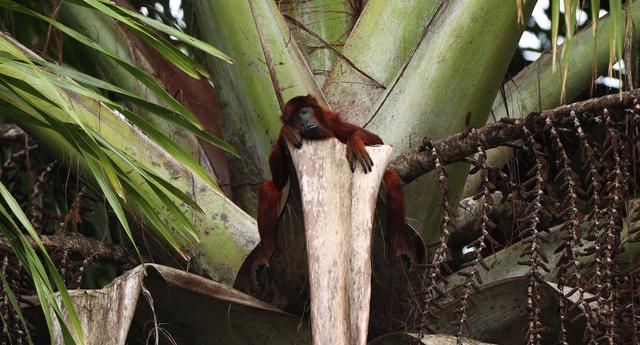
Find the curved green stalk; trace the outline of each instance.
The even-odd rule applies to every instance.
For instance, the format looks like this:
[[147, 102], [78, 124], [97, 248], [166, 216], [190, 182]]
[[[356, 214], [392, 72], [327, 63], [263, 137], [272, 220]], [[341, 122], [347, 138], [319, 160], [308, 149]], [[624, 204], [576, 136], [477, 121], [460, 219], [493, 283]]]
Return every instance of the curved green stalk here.
[[[349, 62], [339, 58], [322, 88], [333, 110], [341, 113], [344, 118], [351, 122], [362, 126], [366, 121], [368, 113], [384, 92], [384, 87], [389, 87], [392, 80], [417, 46], [427, 25], [443, 0], [418, 0], [402, 1], [370, 0], [362, 13], [341, 51]], [[353, 68], [351, 63], [367, 74], [367, 76]]]
[[[498, 6], [491, 0], [455, 0], [446, 2], [430, 24], [416, 51], [386, 92], [371, 113], [366, 128], [381, 135], [385, 142], [393, 145], [396, 155], [420, 145], [423, 137], [438, 139], [462, 130], [466, 125], [467, 113], [471, 114], [471, 123], [477, 125], [485, 123], [491, 107], [491, 102], [499, 87], [516, 47], [524, 27], [517, 22], [516, 1], [507, 1]], [[438, 237], [441, 212], [439, 205], [438, 181], [432, 173], [422, 177], [405, 188], [408, 202], [408, 217], [414, 219], [419, 230], [429, 244]], [[459, 197], [468, 168], [464, 163], [448, 166], [450, 190], [454, 200]], [[528, 1], [524, 7], [525, 19], [529, 17], [534, 5], [534, 1]]]
[[[299, 46], [303, 51], [318, 84], [322, 86], [337, 59], [336, 54], [326, 46], [327, 43], [340, 52], [354, 21], [350, 12], [350, 6], [346, 0], [311, 0], [309, 1], [300, 1], [282, 2], [279, 7], [290, 16], [289, 27]], [[315, 38], [309, 31], [322, 39]]]
[[194, 2], [196, 16], [203, 39], [224, 51], [234, 60], [233, 66], [211, 57], [208, 64], [224, 115], [224, 132], [229, 141], [240, 153], [241, 159], [230, 159], [231, 179], [235, 202], [251, 214], [255, 214], [257, 205], [257, 191], [260, 181], [269, 177], [268, 156], [281, 125], [279, 118], [280, 106], [277, 94], [285, 101], [295, 96], [311, 93], [323, 99], [312, 75], [300, 51], [291, 37], [286, 24], [274, 1], [266, 0], [221, 1], [216, 0], [198, 0]]

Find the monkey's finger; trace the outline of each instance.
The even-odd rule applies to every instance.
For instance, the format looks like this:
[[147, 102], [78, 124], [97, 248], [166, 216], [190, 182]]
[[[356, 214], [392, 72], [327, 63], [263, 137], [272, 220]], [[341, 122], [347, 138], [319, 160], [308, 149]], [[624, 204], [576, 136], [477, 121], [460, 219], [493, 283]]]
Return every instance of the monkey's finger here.
[[369, 162], [366, 158], [365, 156], [361, 156], [360, 161], [363, 168], [363, 170], [365, 174], [371, 171], [371, 166], [370, 168]]
[[367, 164], [360, 149], [357, 149], [357, 160], [360, 164], [362, 167], [364, 173], [367, 173]]
[[346, 153], [346, 157], [349, 164], [350, 169], [352, 173], [355, 171], [355, 160], [354, 153], [350, 145], [347, 145]]
[[359, 154], [361, 163], [363, 167], [364, 172], [367, 173], [372, 171], [373, 162], [370, 156], [367, 151], [363, 148], [359, 150]]
[[357, 160], [354, 154], [350, 155], [348, 160], [349, 162], [350, 168], [352, 173], [355, 172], [357, 164]]
[[371, 173], [374, 163], [371, 157], [366, 150], [367, 149], [363, 149], [365, 153], [366, 156], [365, 156], [368, 161], [369, 165], [369, 170]]

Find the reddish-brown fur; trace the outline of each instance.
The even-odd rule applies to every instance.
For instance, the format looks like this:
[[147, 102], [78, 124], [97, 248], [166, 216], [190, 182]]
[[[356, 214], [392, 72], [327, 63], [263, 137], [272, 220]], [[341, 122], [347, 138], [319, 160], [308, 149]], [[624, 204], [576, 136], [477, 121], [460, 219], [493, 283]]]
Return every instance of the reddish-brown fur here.
[[[287, 103], [281, 116], [283, 126], [269, 159], [269, 163], [272, 175], [272, 181], [264, 181], [259, 192], [258, 219], [258, 225], [261, 241], [252, 263], [252, 272], [260, 265], [266, 265], [276, 249], [278, 213], [282, 191], [288, 180], [290, 174], [284, 147], [285, 141], [296, 147], [300, 147], [302, 138], [312, 140], [319, 140], [335, 137], [341, 142], [347, 145], [347, 155], [352, 171], [358, 162], [366, 172], [370, 171], [373, 164], [364, 146], [382, 145], [382, 141], [378, 136], [355, 125], [342, 120], [338, 113], [332, 112], [319, 106], [313, 95], [294, 97]], [[405, 222], [405, 211], [401, 179], [395, 171], [386, 168], [383, 179], [387, 191], [388, 221], [387, 242], [394, 248], [396, 255], [405, 256], [414, 264], [422, 258], [423, 254], [418, 246], [414, 248], [408, 245], [403, 234], [408, 227]], [[311, 134], [301, 134], [302, 129], [298, 113], [305, 107], [310, 107], [313, 111], [313, 117], [318, 125], [317, 130]]]

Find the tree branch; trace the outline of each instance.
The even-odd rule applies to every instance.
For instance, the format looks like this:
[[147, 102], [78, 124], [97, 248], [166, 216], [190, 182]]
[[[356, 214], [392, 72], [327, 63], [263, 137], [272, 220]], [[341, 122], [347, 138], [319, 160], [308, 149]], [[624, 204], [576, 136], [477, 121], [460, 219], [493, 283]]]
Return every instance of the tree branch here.
[[[42, 241], [46, 248], [50, 252], [55, 252], [68, 251], [70, 258], [78, 257], [86, 259], [90, 257], [92, 262], [99, 261], [99, 262], [112, 264], [121, 268], [126, 269], [136, 266], [140, 263], [137, 257], [132, 252], [121, 246], [105, 243], [92, 238], [73, 233], [69, 233], [65, 235], [59, 235], [41, 236]], [[4, 238], [0, 237], [0, 255], [13, 255], [14, 250]], [[35, 243], [29, 237], [29, 242], [35, 249]]]
[[[524, 134], [522, 128], [525, 123], [531, 128], [543, 128], [545, 117], [550, 117], [553, 121], [558, 121], [569, 115], [572, 111], [581, 115], [584, 119], [598, 116], [603, 109], [621, 109], [628, 108], [634, 104], [634, 100], [640, 97], [640, 88], [626, 92], [618, 93], [558, 107], [538, 113], [530, 113], [524, 121], [505, 118], [495, 123], [476, 129], [485, 150], [486, 149], [507, 145], [514, 141], [522, 139]], [[435, 169], [435, 162], [430, 150], [425, 150], [424, 144], [414, 151], [402, 154], [389, 164], [389, 168], [394, 169], [401, 177], [404, 183], [409, 183], [421, 176]], [[432, 143], [439, 154], [441, 160], [446, 164], [463, 161], [466, 157], [477, 153], [477, 136], [469, 135], [470, 131], [466, 130]], [[430, 142], [429, 138], [425, 138], [425, 142]]]

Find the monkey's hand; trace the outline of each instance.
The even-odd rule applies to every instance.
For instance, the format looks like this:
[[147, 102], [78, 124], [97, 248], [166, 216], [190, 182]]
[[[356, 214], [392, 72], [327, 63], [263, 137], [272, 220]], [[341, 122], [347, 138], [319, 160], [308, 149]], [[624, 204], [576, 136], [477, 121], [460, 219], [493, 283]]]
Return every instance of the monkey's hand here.
[[293, 146], [298, 149], [301, 148], [302, 144], [302, 140], [300, 132], [298, 129], [292, 128], [288, 126], [283, 126], [280, 134], [285, 141]]
[[362, 166], [364, 173], [372, 172], [373, 162], [370, 156], [366, 150], [362, 137], [358, 131], [351, 136], [347, 142], [347, 148], [346, 153], [349, 164], [352, 172], [354, 172], [358, 163]]

